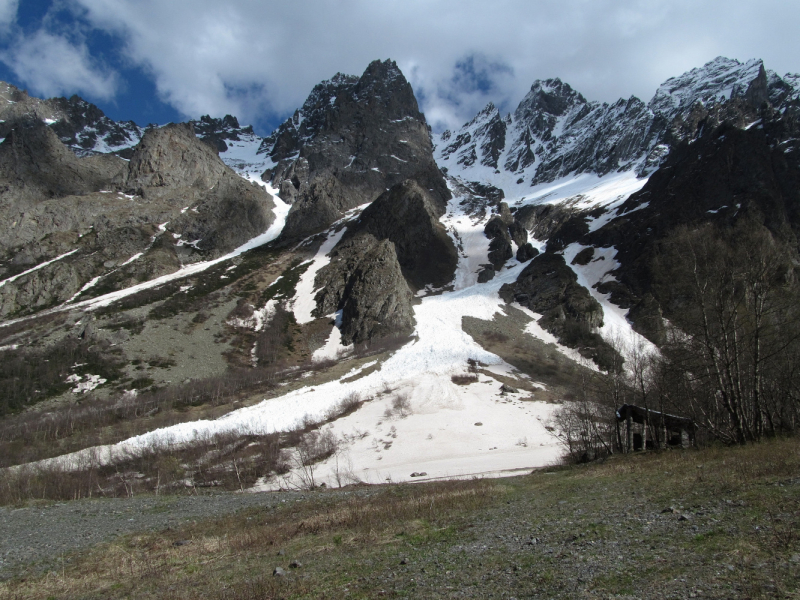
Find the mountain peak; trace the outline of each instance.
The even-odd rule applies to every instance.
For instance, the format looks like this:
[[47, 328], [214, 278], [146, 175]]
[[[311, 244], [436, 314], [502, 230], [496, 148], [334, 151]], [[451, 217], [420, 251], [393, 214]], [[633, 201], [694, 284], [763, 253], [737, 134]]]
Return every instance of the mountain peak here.
[[760, 59], [753, 59], [743, 63], [737, 60], [720, 56], [700, 67], [693, 69], [679, 76], [667, 79], [658, 89], [650, 102], [650, 107], [653, 112], [672, 118], [678, 113], [686, 110], [697, 102], [704, 104], [714, 104], [739, 97], [748, 100], [754, 105], [766, 100], [767, 81], [763, 63]]
[[568, 84], [563, 82], [558, 78], [543, 80], [536, 80], [532, 85], [530, 91], [515, 110], [515, 120], [526, 120], [533, 114], [543, 113], [557, 117], [563, 115], [576, 104], [586, 104], [585, 98]]

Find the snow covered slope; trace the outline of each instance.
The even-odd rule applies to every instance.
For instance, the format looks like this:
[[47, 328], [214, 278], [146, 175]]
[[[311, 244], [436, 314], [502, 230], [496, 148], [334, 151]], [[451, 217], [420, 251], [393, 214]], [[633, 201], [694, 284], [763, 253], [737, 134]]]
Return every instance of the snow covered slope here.
[[[501, 474], [508, 471], [552, 464], [558, 457], [560, 451], [555, 439], [545, 428], [555, 406], [527, 399], [528, 393], [501, 393], [501, 382], [485, 373], [467, 387], [452, 383], [451, 376], [466, 373], [468, 359], [480, 361], [489, 372], [544, 388], [483, 347], [462, 329], [462, 318], [471, 317], [489, 320], [507, 310], [497, 291], [503, 284], [514, 281], [525, 265], [512, 260], [504, 272], [487, 284], [478, 284], [463, 275], [455, 289], [424, 298], [414, 308], [417, 325], [414, 339], [373, 370], [369, 363], [337, 380], [313, 387], [309, 386], [228, 414], [216, 421], [195, 421], [157, 430], [108, 447], [92, 449], [45, 462], [67, 466], [76, 465], [90, 455], [108, 463], [152, 444], [185, 444], [219, 432], [258, 433], [289, 430], [307, 418], [321, 420], [344, 399], [354, 393], [363, 399], [372, 398], [361, 409], [332, 425], [332, 431], [342, 442], [342, 451], [319, 466], [318, 482], [336, 485], [344, 464], [356, 479], [373, 483], [410, 480], [412, 472], [426, 472], [426, 478]], [[444, 220], [455, 237], [465, 240], [482, 234], [487, 217], [475, 219], [462, 211], [459, 198], [452, 199]], [[306, 273], [312, 273], [329, 259], [324, 252], [341, 233], [341, 223], [336, 223], [325, 234], [327, 240]], [[260, 489], [273, 489], [291, 484], [299, 474], [296, 468], [285, 477], [265, 481]], [[307, 303], [296, 297], [286, 302], [299, 321], [307, 318]], [[470, 257], [462, 255], [458, 271], [470, 271]], [[554, 344], [553, 349], [570, 357], [577, 357], [573, 350]], [[408, 401], [402, 412], [392, 408], [397, 396]], [[532, 327], [524, 335], [541, 336], [550, 344], [553, 340]], [[352, 211], [345, 220], [357, 219], [360, 211]]]
[[435, 139], [437, 163], [451, 175], [465, 180], [489, 183], [506, 191], [510, 184], [530, 187], [574, 174], [593, 173], [602, 176], [612, 172], [633, 171], [643, 176], [659, 166], [673, 143], [694, 135], [696, 131], [683, 127], [682, 120], [698, 124], [689, 116], [698, 105], [707, 111], [730, 99], [740, 99], [753, 108], [779, 93], [781, 98], [797, 95], [797, 78], [789, 74], [783, 79], [765, 70], [761, 60], [742, 62], [720, 57], [702, 66], [663, 83], [648, 104], [635, 97], [619, 100], [612, 104], [590, 101], [559, 79], [537, 80], [512, 114], [501, 116], [492, 103], [456, 132], [445, 131]]

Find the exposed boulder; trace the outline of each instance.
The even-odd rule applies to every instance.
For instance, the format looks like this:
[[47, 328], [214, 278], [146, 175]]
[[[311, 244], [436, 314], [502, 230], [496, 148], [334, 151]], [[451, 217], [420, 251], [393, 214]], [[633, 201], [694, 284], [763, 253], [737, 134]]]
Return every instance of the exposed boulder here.
[[524, 263], [538, 255], [539, 251], [535, 248], [528, 242], [518, 248], [516, 258], [519, 262]]
[[496, 273], [494, 267], [490, 264], [488, 265], [482, 265], [483, 268], [479, 271], [477, 279], [477, 283], [485, 283], [492, 280]]

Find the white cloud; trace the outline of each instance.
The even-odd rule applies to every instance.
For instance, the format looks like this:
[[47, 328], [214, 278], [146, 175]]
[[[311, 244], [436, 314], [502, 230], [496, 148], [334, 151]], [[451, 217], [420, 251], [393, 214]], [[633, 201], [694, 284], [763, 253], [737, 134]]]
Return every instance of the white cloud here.
[[7, 30], [16, 20], [18, 5], [20, 0], [0, 0], [0, 30]]
[[[76, 0], [92, 25], [122, 37], [127, 58], [152, 73], [161, 97], [186, 115], [235, 113], [244, 121], [257, 121], [266, 113], [288, 113], [300, 104], [314, 84], [338, 71], [360, 74], [372, 59], [394, 58], [412, 82], [429, 120], [436, 126], [459, 125], [489, 100], [512, 109], [536, 78], [560, 77], [590, 99], [609, 101], [635, 94], [647, 100], [663, 80], [721, 55], [743, 60], [758, 56], [777, 71], [800, 70], [800, 43], [791, 28], [800, 20], [800, 4], [771, 0], [753, 3], [748, 0], [556, 0], [498, 0], [490, 3], [483, 0], [337, 0], [304, 0], [293, 3], [257, 0], [170, 0]], [[471, 88], [456, 76], [458, 64], [473, 55], [488, 64], [487, 85]]]
[[108, 100], [114, 96], [117, 86], [117, 78], [115, 73], [105, 70], [93, 60], [84, 44], [75, 44], [63, 36], [50, 33], [44, 30], [40, 30], [33, 34], [25, 37], [20, 35], [7, 49], [0, 54], [0, 58], [32, 92], [47, 97], [78, 92], [93, 98]]

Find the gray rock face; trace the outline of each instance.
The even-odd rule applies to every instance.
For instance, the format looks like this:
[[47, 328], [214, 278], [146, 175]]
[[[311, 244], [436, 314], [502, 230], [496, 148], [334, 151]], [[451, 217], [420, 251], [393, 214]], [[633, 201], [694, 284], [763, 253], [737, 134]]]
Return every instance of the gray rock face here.
[[191, 123], [182, 123], [149, 130], [135, 149], [131, 158], [125, 185], [130, 190], [142, 190], [148, 188], [179, 187], [193, 187], [207, 190], [221, 179], [227, 168], [208, 145], [198, 143]]
[[383, 194], [363, 212], [358, 222], [349, 228], [345, 238], [365, 232], [380, 240], [388, 239], [393, 243], [402, 272], [412, 289], [418, 290], [428, 285], [439, 288], [452, 281], [458, 261], [458, 255], [452, 240], [439, 220], [444, 212], [441, 200], [414, 180], [406, 180]]
[[[797, 93], [792, 77], [788, 75], [783, 79], [765, 69], [760, 59], [743, 63], [720, 56], [702, 67], [666, 81], [647, 104], [634, 96], [611, 104], [590, 101], [559, 79], [536, 81], [514, 112], [503, 119], [493, 106], [489, 106], [456, 132], [444, 132], [437, 141], [437, 162], [451, 174], [470, 181], [478, 178], [476, 167], [489, 166], [515, 174], [532, 185], [575, 173], [593, 172], [602, 175], [612, 172], [635, 169], [641, 174], [648, 174], [657, 168], [678, 142], [697, 138], [704, 128], [726, 122], [751, 123], [762, 103], [768, 101], [783, 104]], [[483, 174], [484, 183], [493, 183], [492, 175]]]
[[455, 246], [438, 219], [443, 213], [443, 208], [436, 197], [414, 180], [408, 180], [394, 186], [375, 200], [349, 228], [332, 253], [332, 261], [318, 273], [314, 286], [323, 290], [316, 297], [317, 307], [316, 314], [321, 317], [342, 309], [342, 333], [345, 343], [366, 341], [371, 338], [410, 334], [415, 326], [411, 307], [412, 291], [429, 286], [440, 288], [453, 280], [458, 258]]
[[76, 94], [69, 98], [55, 98], [44, 101], [52, 104], [62, 115], [51, 127], [63, 143], [79, 156], [88, 156], [114, 152], [126, 158], [130, 156], [130, 149], [138, 143], [144, 134], [144, 130], [132, 121], [117, 122], [109, 118], [95, 105], [85, 101]]
[[477, 160], [476, 144], [480, 144], [481, 156], [480, 164], [497, 169], [499, 158], [505, 146], [506, 138], [507, 121], [503, 120], [493, 103], [489, 103], [473, 120], [463, 128], [467, 129], [451, 140], [450, 136], [441, 140], [445, 142], [449, 142], [442, 152], [443, 156], [448, 156], [460, 150], [458, 163], [468, 167], [473, 165]]
[[[116, 289], [174, 271], [187, 262], [223, 254], [265, 231], [274, 220], [272, 198], [259, 186], [246, 182], [225, 166], [211, 147], [196, 138], [191, 125], [173, 125], [148, 131], [128, 163], [112, 155], [98, 155], [79, 158], [60, 142], [53, 129], [36, 121], [12, 130], [0, 147], [0, 210], [5, 217], [0, 223], [0, 256], [5, 264], [0, 269], [0, 277], [17, 274], [35, 265], [75, 250], [70, 256], [0, 287], [0, 316], [37, 310], [72, 298], [87, 283], [97, 277], [104, 289]], [[144, 255], [127, 265], [130, 258], [140, 254]]]
[[0, 180], [3, 186], [3, 204], [10, 203], [10, 196], [28, 205], [49, 198], [83, 194], [107, 188], [120, 180], [125, 167], [124, 161], [114, 156], [100, 156], [89, 159], [80, 159], [67, 149], [52, 130], [39, 121], [31, 121], [12, 130], [0, 146]]
[[500, 291], [501, 296], [508, 302], [515, 301], [535, 312], [542, 314], [541, 324], [557, 336], [562, 336], [570, 322], [580, 324], [590, 329], [603, 326], [603, 311], [599, 303], [589, 294], [588, 290], [577, 283], [577, 277], [574, 272], [566, 263], [562, 255], [546, 253], [536, 257], [522, 272], [515, 284], [505, 284]]
[[506, 202], [500, 202], [498, 209], [498, 214], [490, 219], [484, 229], [485, 235], [491, 239], [488, 257], [495, 271], [499, 271], [507, 261], [514, 256], [512, 244], [512, 239], [519, 247], [527, 242], [527, 230], [515, 222]]
[[338, 74], [333, 78], [316, 86], [300, 110], [263, 141], [261, 151], [266, 152], [278, 164], [262, 176], [280, 191], [283, 200], [293, 203], [283, 235], [285, 239], [303, 237], [329, 224], [351, 208], [373, 201], [386, 190], [409, 178], [416, 178], [428, 187], [442, 204], [450, 197], [443, 181], [435, 182], [431, 174], [438, 173], [432, 154], [432, 145], [427, 124], [419, 109], [411, 87], [394, 62], [372, 62], [361, 77]]
[[516, 254], [516, 258], [519, 262], [524, 263], [533, 258], [539, 254], [538, 250], [529, 243], [523, 244], [525, 245], [519, 246], [518, 250]]
[[564, 205], [542, 204], [538, 205], [525, 205], [515, 212], [515, 221], [524, 229], [531, 232], [536, 239], [541, 240], [549, 239], [565, 223], [576, 215], [576, 211], [572, 208]]
[[511, 243], [511, 239], [506, 228], [501, 233], [492, 239], [489, 245], [489, 249], [488, 258], [495, 271], [499, 271], [505, 265], [506, 261], [513, 257], [513, 253]]
[[379, 240], [369, 233], [362, 232], [339, 243], [331, 255], [331, 262], [317, 273], [315, 285], [323, 287], [316, 297], [317, 307], [316, 313], [319, 318], [342, 309], [342, 340], [344, 344], [359, 343], [375, 338], [408, 335], [413, 332], [414, 322], [411, 304], [413, 295], [404, 278], [393, 243], [387, 239]]
[[5, 82], [0, 82], [0, 137], [6, 137], [10, 131], [25, 122], [36, 121], [50, 123], [50, 127], [61, 141], [79, 156], [89, 156], [99, 153], [115, 152], [125, 155], [130, 147], [136, 145], [145, 132], [132, 121], [116, 122], [109, 118], [96, 106], [76, 96], [69, 98], [55, 98], [44, 100], [30, 96], [25, 92]]
[[[170, 222], [169, 231], [205, 254], [213, 256], [221, 255], [265, 231], [274, 219], [272, 198], [259, 186], [246, 182], [221, 161], [212, 147], [198, 140], [191, 123], [169, 125], [162, 128], [148, 130], [131, 156], [125, 187], [147, 199], [164, 201], [183, 211]], [[183, 210], [188, 206], [193, 206], [192, 210]]]

